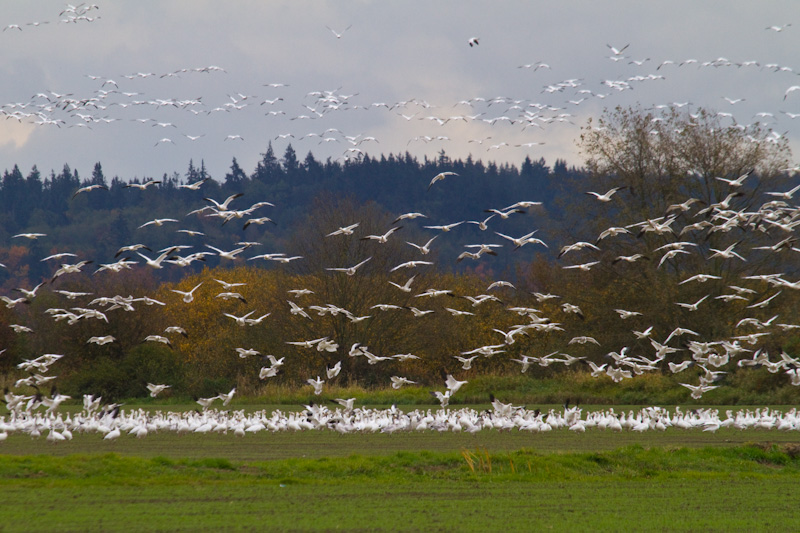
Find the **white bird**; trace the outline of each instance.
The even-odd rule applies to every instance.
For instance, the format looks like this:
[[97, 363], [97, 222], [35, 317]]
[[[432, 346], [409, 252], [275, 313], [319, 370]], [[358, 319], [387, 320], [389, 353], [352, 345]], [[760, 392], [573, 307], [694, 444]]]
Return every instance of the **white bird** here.
[[351, 267], [329, 267], [325, 269], [331, 271], [344, 272], [349, 276], [353, 276], [356, 274], [356, 270], [373, 258], [371, 256], [363, 261]]
[[246, 246], [240, 247], [230, 251], [224, 251], [217, 248], [206, 243], [206, 247], [207, 247], [217, 252], [218, 255], [222, 258], [230, 260], [235, 260], [237, 255], [244, 251], [247, 247]]
[[475, 37], [471, 37], [468, 41], [469, 46], [471, 47], [479, 45], [479, 38]]
[[388, 242], [388, 237], [396, 231], [402, 228], [402, 225], [393, 227], [385, 233], [381, 235], [368, 235], [364, 237], [361, 237], [361, 240], [374, 240], [382, 244]]
[[454, 228], [464, 223], [464, 220], [459, 222], [453, 223], [445, 225], [441, 225], [423, 226], [423, 228], [428, 229], [439, 230], [445, 232], [449, 232]]
[[247, 324], [247, 320], [251, 315], [255, 313], [255, 311], [251, 311], [245, 315], [240, 317], [227, 313], [222, 313], [226, 316], [233, 319], [239, 326], [243, 327]]
[[227, 211], [229, 206], [230, 202], [239, 197], [243, 196], [243, 193], [238, 193], [229, 196], [221, 203], [220, 203], [213, 199], [208, 197], [203, 198], [203, 200], [213, 203], [219, 211]]
[[110, 335], [105, 336], [95, 336], [91, 337], [87, 340], [87, 344], [89, 343], [93, 343], [101, 346], [116, 341], [115, 337]]
[[290, 306], [290, 313], [293, 315], [298, 315], [303, 317], [309, 320], [313, 320], [312, 319], [305, 310], [294, 302], [287, 300], [287, 302]]
[[[162, 183], [160, 180], [151, 180], [140, 184], [133, 182], [127, 184], [122, 188], [135, 188], [143, 191], [154, 185]], [[172, 142], [167, 139], [163, 139], [159, 142], [167, 141]]]
[[392, 281], [389, 281], [390, 284], [396, 287], [400, 290], [407, 293], [411, 292], [411, 285], [415, 279], [416, 275], [414, 275], [406, 281], [406, 283], [402, 285], [400, 285]]
[[442, 172], [433, 177], [431, 181], [427, 190], [429, 191], [435, 182], [442, 180], [449, 176], [458, 176], [458, 174], [454, 172], [446, 171], [448, 172]]
[[236, 388], [232, 388], [228, 393], [222, 393], [217, 396], [217, 397], [223, 401], [223, 406], [227, 406], [229, 404], [233, 397], [236, 391]]
[[586, 192], [586, 194], [592, 195], [596, 197], [600, 201], [605, 203], [610, 202], [613, 195], [620, 190], [627, 188], [626, 185], [622, 187], [615, 187], [603, 194], [591, 191]]
[[585, 263], [573, 265], [563, 266], [562, 269], [577, 269], [583, 271], [588, 271], [594, 266], [600, 263], [600, 261], [594, 261]]
[[96, 184], [92, 185], [86, 186], [80, 188], [73, 194], [72, 199], [73, 199], [79, 194], [92, 191], [93, 190], [101, 189], [105, 190], [109, 190], [107, 186], [100, 184]]
[[411, 212], [402, 214], [395, 219], [391, 224], [395, 224], [399, 221], [409, 219], [409, 220], [414, 219], [421, 217], [424, 218], [428, 218], [424, 214], [417, 212]]
[[327, 368], [326, 369], [326, 375], [328, 379], [332, 379], [338, 376], [341, 370], [342, 361], [338, 361], [333, 367]]
[[[722, 181], [726, 183], [730, 186], [735, 188], [742, 186], [744, 182], [748, 177], [752, 175], [755, 169], [751, 169], [751, 170], [741, 175], [735, 179], [728, 179], [720, 177], [716, 177], [717, 180]], [[797, 87], [800, 89], [800, 86]]]
[[150, 341], [162, 343], [172, 348], [172, 344], [170, 340], [168, 338], [158, 335], [149, 335], [143, 340], [146, 341]]
[[360, 224], [360, 222], [347, 226], [341, 227], [325, 236], [328, 237], [338, 235], [353, 235], [354, 231]]
[[159, 394], [165, 390], [171, 387], [170, 385], [157, 384], [147, 383], [147, 388], [150, 394], [150, 397], [155, 398]]
[[512, 242], [515, 246], [514, 250], [516, 250], [527, 244], [540, 244], [547, 247], [547, 244], [537, 238], [532, 237], [538, 230], [529, 233], [518, 238], [514, 238], [496, 231], [495, 234]]
[[702, 384], [697, 386], [689, 384], [683, 383], [679, 384], [687, 388], [692, 391], [691, 397], [694, 399], [700, 399], [704, 393], [717, 388], [717, 386], [714, 386]]
[[169, 249], [163, 253], [155, 259], [151, 259], [141, 253], [137, 251], [136, 253], [145, 260], [147, 265], [157, 269], [164, 268], [161, 264], [166, 258], [176, 250], [174, 247]]
[[174, 289], [171, 289], [172, 292], [182, 295], [183, 302], [187, 303], [191, 303], [194, 299], [194, 293], [202, 284], [202, 282], [189, 291], [182, 291]]
[[689, 304], [680, 302], [676, 302], [676, 305], [678, 305], [690, 311], [697, 311], [699, 306], [703, 301], [709, 297], [709, 295], [705, 295], [693, 304]]
[[628, 48], [629, 44], [627, 44], [621, 48], [619, 49], [616, 48], [608, 44], [607, 43], [607, 47], [611, 50], [615, 57], [621, 55], [624, 50]]
[[246, 349], [246, 348], [237, 347], [235, 350], [238, 354], [240, 358], [244, 359], [250, 356], [254, 356], [261, 355], [259, 351], [251, 348]]
[[23, 294], [26, 299], [31, 300], [35, 297], [38, 290], [45, 282], [40, 282], [37, 286], [30, 290], [27, 290], [22, 288], [18, 288], [14, 289], [14, 290]]
[[472, 362], [478, 357], [480, 356], [476, 355], [470, 357], [452, 356], [456, 359], [462, 363], [462, 369], [467, 370], [471, 369]]
[[467, 381], [459, 381], [455, 379], [452, 375], [448, 374], [445, 383], [446, 386], [450, 395], [454, 394], [464, 385], [468, 383]]
[[391, 376], [392, 388], [396, 389], [396, 390], [400, 389], [403, 385], [415, 384], [416, 382], [410, 380], [404, 377], [398, 376]]
[[328, 26], [325, 27], [330, 30], [337, 39], [340, 39], [346, 31], [350, 29], [352, 26], [352, 24], [340, 32], [338, 32], [334, 30]]
[[318, 375], [316, 380], [311, 378], [307, 379], [307, 383], [313, 386], [315, 395], [320, 395], [322, 392], [322, 388], [325, 382]]

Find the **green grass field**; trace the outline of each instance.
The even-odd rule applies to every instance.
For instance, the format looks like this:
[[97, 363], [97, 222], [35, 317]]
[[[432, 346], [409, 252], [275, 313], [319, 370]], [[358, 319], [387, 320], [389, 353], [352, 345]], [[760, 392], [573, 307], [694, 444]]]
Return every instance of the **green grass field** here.
[[152, 434], [141, 440], [126, 435], [111, 443], [94, 434], [76, 435], [72, 441], [55, 444], [14, 434], [0, 444], [0, 481], [3, 495], [0, 507], [0, 531], [298, 531], [321, 530], [368, 531], [600, 531], [797, 531], [800, 527], [796, 486], [800, 481], [800, 436], [793, 432], [722, 429], [715, 433], [671, 428], [665, 432], [619, 433], [591, 430], [579, 435], [565, 429], [542, 433], [484, 431], [477, 434], [424, 432], [412, 433], [342, 435], [329, 431], [254, 434], [245, 436]]

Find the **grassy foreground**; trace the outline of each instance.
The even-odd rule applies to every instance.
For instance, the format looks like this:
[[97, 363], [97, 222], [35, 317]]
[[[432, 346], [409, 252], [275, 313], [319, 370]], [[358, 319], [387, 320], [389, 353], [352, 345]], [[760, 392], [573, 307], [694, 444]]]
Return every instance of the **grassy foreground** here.
[[336, 458], [295, 458], [270, 461], [236, 461], [214, 458], [192, 460], [130, 456], [113, 453], [54, 456], [0, 456], [0, 483], [4, 499], [0, 511], [0, 528], [4, 531], [132, 531], [155, 530], [188, 531], [244, 530], [299, 531], [303, 530], [440, 531], [491, 531], [501, 527], [508, 531], [563, 530], [797, 531], [800, 526], [799, 497], [794, 490], [800, 480], [800, 446], [776, 445], [692, 448], [646, 447], [634, 445], [610, 451], [544, 454], [527, 449], [492, 453], [481, 447], [453, 452], [398, 452], [387, 455], [354, 455]]

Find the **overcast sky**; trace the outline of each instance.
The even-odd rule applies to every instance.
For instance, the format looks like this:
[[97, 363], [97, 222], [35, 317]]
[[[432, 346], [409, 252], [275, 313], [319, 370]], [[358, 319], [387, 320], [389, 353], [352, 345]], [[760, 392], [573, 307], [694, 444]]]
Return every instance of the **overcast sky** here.
[[800, 23], [796, 1], [637, 2], [633, 1], [536, 2], [420, 1], [172, 1], [101, 2], [62, 13], [69, 4], [45, 0], [4, 2], [0, 15], [0, 111], [0, 170], [19, 165], [25, 175], [35, 163], [45, 174], [67, 163], [87, 179], [95, 162], [100, 161], [107, 177], [156, 177], [177, 171], [184, 175], [190, 159], [203, 160], [212, 176], [221, 180], [234, 157], [249, 174], [271, 140], [279, 158], [290, 142], [301, 159], [310, 151], [319, 159], [406, 152], [433, 157], [443, 148], [448, 155], [519, 164], [526, 156], [583, 165], [575, 143], [580, 127], [607, 107], [690, 103], [686, 109], [702, 106], [728, 114], [741, 125], [761, 121], [789, 139], [796, 162], [800, 149], [800, 109], [800, 90], [786, 91], [800, 82]]

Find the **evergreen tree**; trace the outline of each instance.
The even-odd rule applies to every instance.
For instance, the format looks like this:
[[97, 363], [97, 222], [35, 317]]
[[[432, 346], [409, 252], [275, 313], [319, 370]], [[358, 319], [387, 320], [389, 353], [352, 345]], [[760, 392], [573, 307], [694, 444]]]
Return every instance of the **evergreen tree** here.
[[238, 185], [242, 183], [248, 179], [246, 175], [239, 165], [235, 157], [234, 157], [231, 165], [230, 170], [225, 176], [225, 185]]
[[266, 152], [262, 154], [262, 158], [258, 163], [252, 177], [255, 180], [263, 182], [269, 182], [274, 180], [281, 175], [282, 170], [273, 150], [272, 146], [270, 141]]

